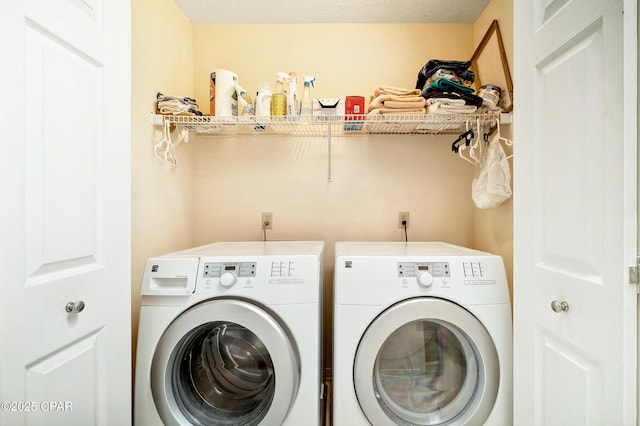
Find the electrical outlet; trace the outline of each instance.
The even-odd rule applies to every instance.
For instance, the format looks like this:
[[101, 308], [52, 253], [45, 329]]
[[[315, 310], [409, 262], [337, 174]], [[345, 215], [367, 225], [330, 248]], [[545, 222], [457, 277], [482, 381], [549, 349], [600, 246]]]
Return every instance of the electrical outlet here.
[[272, 229], [273, 225], [273, 213], [271, 212], [262, 212], [262, 229]]
[[[409, 212], [407, 211], [402, 211], [398, 213], [398, 228], [404, 229], [406, 224], [407, 229], [409, 226]], [[403, 220], [405, 223], [405, 224], [403, 224]]]

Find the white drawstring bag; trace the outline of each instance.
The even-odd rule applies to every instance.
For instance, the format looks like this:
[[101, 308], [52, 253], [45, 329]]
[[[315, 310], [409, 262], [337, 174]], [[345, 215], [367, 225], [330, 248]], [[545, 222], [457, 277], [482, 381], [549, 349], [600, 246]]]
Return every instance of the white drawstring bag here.
[[477, 207], [484, 209], [495, 208], [511, 197], [512, 193], [510, 183], [511, 178], [510, 169], [507, 158], [499, 141], [499, 136], [497, 133], [490, 142], [486, 155], [482, 157], [478, 176], [472, 181], [472, 198]]

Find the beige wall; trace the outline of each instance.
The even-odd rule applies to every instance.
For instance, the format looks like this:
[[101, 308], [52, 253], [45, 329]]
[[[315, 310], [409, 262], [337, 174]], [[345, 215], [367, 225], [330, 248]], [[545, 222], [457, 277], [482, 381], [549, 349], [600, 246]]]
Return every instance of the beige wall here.
[[[269, 239], [318, 239], [326, 242], [325, 302], [327, 341], [324, 358], [331, 363], [331, 315], [334, 245], [336, 241], [404, 241], [404, 234], [397, 226], [397, 215], [401, 210], [410, 212], [409, 241], [440, 240], [468, 246], [474, 243], [474, 207], [470, 195], [473, 167], [451, 154], [451, 144], [456, 136], [366, 136], [334, 138], [332, 148], [332, 182], [327, 181], [327, 138], [259, 137], [238, 138], [200, 137], [194, 146], [195, 153], [193, 190], [196, 200], [193, 221], [196, 245], [213, 241], [262, 239], [260, 212], [271, 211], [274, 215], [274, 228], [266, 234]], [[388, 25], [318, 24], [314, 25], [196, 25], [194, 32], [194, 92], [198, 100], [208, 97], [208, 74], [214, 68], [229, 69], [237, 73], [241, 85], [252, 94], [262, 80], [273, 82], [276, 71], [295, 71], [297, 75], [309, 74], [317, 77], [314, 97], [340, 97], [348, 94], [369, 97], [379, 84], [414, 89], [419, 69], [431, 58], [465, 60], [473, 53], [473, 25]], [[321, 34], [321, 43], [312, 43]], [[267, 38], [269, 43], [255, 42]]]
[[413, 88], [420, 68], [429, 58], [467, 60], [488, 25], [380, 24], [244, 25], [191, 25], [170, 1], [133, 0], [133, 253], [132, 296], [135, 339], [139, 306], [139, 286], [146, 258], [185, 247], [216, 241], [261, 240], [260, 212], [274, 212], [274, 228], [267, 233], [268, 239], [305, 239], [326, 241], [325, 295], [327, 343], [324, 358], [331, 364], [331, 316], [334, 243], [338, 241], [402, 241], [405, 235], [397, 226], [397, 211], [410, 211], [409, 241], [441, 240], [503, 254], [511, 276], [511, 201], [493, 211], [479, 211], [470, 199], [474, 168], [451, 153], [450, 145], [455, 136], [361, 136], [332, 139], [332, 182], [327, 181], [328, 141], [322, 137], [241, 136], [228, 138], [200, 136], [178, 149], [178, 170], [170, 171], [153, 157], [153, 129], [147, 120], [157, 91], [175, 95], [196, 97], [203, 112], [208, 113], [208, 75], [216, 67], [237, 72], [241, 86], [254, 95], [260, 81], [273, 83], [276, 71], [295, 71], [299, 77], [309, 73], [317, 78], [313, 97], [370, 96], [377, 85]]
[[190, 190], [192, 173], [191, 154], [193, 143], [180, 147], [179, 167], [173, 172], [154, 157], [153, 148], [157, 140], [154, 128], [150, 124], [150, 114], [155, 108], [155, 98], [158, 91], [171, 95], [181, 96], [193, 96], [193, 57], [192, 26], [172, 0], [132, 0], [132, 214], [132, 317], [134, 360], [140, 299], [140, 284], [146, 259], [156, 255], [188, 247], [192, 244], [191, 210], [193, 195]]
[[317, 97], [342, 97], [346, 95], [370, 96], [377, 85], [384, 85], [411, 88], [415, 86], [418, 72], [427, 60], [432, 58], [466, 60], [473, 52], [473, 26], [469, 24], [292, 24], [288, 25], [194, 25], [195, 58], [194, 65], [194, 94], [199, 101], [208, 99], [208, 81], [210, 70], [217, 68], [228, 69], [238, 73], [239, 84], [254, 96], [259, 82], [266, 81], [273, 86], [276, 72], [294, 71], [300, 80], [304, 75], [316, 76], [316, 81], [312, 96]]
[[[495, 209], [484, 210], [476, 208], [474, 210], [475, 214], [473, 246], [478, 249], [502, 255], [512, 295], [513, 271], [513, 203], [511, 198]], [[498, 20], [506, 54], [513, 79], [513, 0], [492, 0], [483, 13], [474, 24], [474, 46], [477, 46], [494, 19]], [[512, 139], [512, 125], [504, 125], [500, 128], [502, 136]], [[514, 172], [512, 160], [510, 161], [512, 177]], [[512, 154], [509, 149], [505, 147], [506, 154]], [[483, 84], [492, 82], [483, 80]]]

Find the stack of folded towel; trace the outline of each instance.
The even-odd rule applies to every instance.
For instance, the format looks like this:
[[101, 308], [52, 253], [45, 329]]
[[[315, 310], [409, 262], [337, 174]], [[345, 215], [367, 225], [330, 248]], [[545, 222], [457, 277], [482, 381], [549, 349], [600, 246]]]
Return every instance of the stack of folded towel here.
[[160, 114], [173, 115], [185, 115], [192, 116], [196, 115], [199, 116], [204, 115], [200, 111], [195, 99], [187, 97], [180, 98], [178, 97], [164, 95], [161, 93], [157, 93], [157, 110]]
[[482, 104], [482, 99], [474, 94], [474, 90], [471, 86], [474, 80], [474, 73], [468, 69], [471, 65], [471, 61], [453, 61], [429, 60], [419, 72], [415, 90], [420, 90], [422, 95], [426, 100], [427, 112], [435, 114], [447, 114], [474, 113]]
[[420, 89], [407, 89], [385, 86], [378, 86], [375, 90], [368, 107], [368, 114], [375, 114], [383, 115], [392, 114], [426, 114], [425, 108], [426, 104], [425, 98], [422, 97]]

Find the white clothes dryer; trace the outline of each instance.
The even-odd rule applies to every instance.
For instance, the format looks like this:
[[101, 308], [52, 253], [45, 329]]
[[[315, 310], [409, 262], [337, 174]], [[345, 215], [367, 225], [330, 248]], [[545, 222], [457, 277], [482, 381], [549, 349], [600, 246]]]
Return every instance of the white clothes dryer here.
[[142, 286], [142, 302], [139, 324], [135, 379], [134, 425], [283, 425], [320, 424], [323, 417], [322, 304], [323, 242], [272, 242], [216, 243], [147, 260]]
[[512, 323], [509, 293], [502, 259], [498, 256], [445, 243], [335, 243], [333, 381], [333, 422], [337, 426], [375, 425], [512, 425]]

